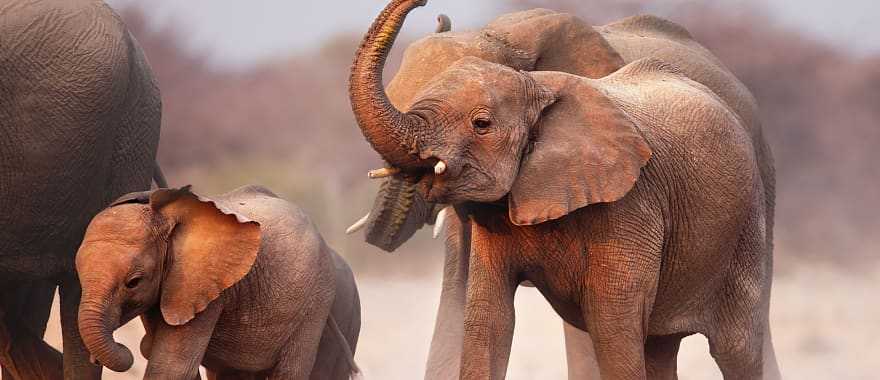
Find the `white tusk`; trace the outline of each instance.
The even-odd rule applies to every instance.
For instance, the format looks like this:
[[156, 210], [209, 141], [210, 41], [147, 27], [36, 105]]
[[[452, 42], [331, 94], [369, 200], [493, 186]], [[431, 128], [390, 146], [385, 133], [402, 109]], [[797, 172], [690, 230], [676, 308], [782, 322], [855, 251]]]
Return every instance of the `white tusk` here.
[[365, 227], [370, 216], [370, 212], [363, 217], [357, 221], [346, 230], [346, 234], [352, 234], [364, 228]]
[[445, 162], [443, 161], [437, 161], [439, 162], [435, 165], [434, 170], [435, 174], [440, 175], [446, 172], [447, 166]]
[[389, 177], [394, 175], [400, 172], [400, 169], [396, 168], [382, 168], [380, 169], [372, 170], [368, 172], [368, 177], [371, 179], [379, 179]]
[[437, 215], [433, 229], [433, 238], [436, 239], [439, 237], [445, 227], [448, 210], [448, 208], [443, 208]]

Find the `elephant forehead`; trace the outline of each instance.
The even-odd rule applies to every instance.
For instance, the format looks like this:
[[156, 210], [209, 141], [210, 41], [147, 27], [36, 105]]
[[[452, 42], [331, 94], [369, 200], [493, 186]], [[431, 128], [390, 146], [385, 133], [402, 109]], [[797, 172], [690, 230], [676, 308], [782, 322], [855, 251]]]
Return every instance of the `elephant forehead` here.
[[117, 241], [123, 243], [133, 243], [142, 242], [149, 237], [151, 233], [150, 214], [147, 206], [138, 204], [126, 204], [107, 209], [98, 214], [89, 225], [84, 241]]
[[438, 98], [454, 103], [463, 103], [471, 105], [478, 104], [492, 105], [503, 101], [508, 97], [516, 94], [522, 85], [522, 81], [517, 72], [507, 67], [478, 60], [479, 62], [461, 60], [441, 74], [429, 85], [420, 97], [425, 98]]

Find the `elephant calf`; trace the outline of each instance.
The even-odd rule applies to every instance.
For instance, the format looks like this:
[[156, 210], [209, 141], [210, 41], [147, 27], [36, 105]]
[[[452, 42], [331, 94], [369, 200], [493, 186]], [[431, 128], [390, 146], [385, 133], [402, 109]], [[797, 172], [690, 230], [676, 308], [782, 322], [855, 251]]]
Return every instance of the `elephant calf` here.
[[115, 371], [126, 371], [134, 361], [130, 351], [113, 340], [112, 331], [139, 315], [147, 332], [141, 343], [141, 352], [149, 361], [145, 378], [197, 379], [199, 363], [207, 368], [211, 378], [344, 379], [358, 371], [352, 357], [360, 328], [360, 305], [354, 278], [346, 262], [327, 246], [304, 212], [264, 188], [250, 185], [212, 199], [194, 194], [188, 187], [127, 194], [100, 213], [90, 224], [75, 261], [83, 291], [79, 312], [79, 330], [94, 360]]

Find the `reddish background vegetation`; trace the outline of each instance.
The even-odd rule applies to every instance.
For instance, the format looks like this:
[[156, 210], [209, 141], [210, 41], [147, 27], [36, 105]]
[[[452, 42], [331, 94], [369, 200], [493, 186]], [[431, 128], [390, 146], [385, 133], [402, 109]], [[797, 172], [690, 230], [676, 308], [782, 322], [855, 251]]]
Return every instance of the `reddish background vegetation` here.
[[[777, 255], [781, 260], [809, 257], [838, 262], [869, 258], [880, 244], [878, 219], [874, 214], [880, 207], [877, 189], [880, 167], [870, 158], [880, 140], [880, 57], [858, 57], [844, 49], [811, 39], [796, 31], [782, 28], [757, 9], [730, 9], [719, 6], [695, 5], [646, 8], [643, 1], [591, 1], [587, 7], [577, 0], [511, 0], [514, 8], [544, 7], [573, 12], [596, 24], [648, 11], [680, 23], [712, 51], [752, 90], [759, 102], [765, 130], [775, 154], [778, 180]], [[173, 182], [208, 183], [207, 188], [223, 190], [254, 178], [263, 179], [304, 206], [333, 239], [343, 240], [337, 232], [370, 206], [373, 185], [365, 183], [363, 172], [380, 162], [356, 130], [346, 95], [348, 70], [359, 35], [341, 35], [314, 51], [234, 71], [211, 69], [205, 55], [182, 47], [180, 31], [173, 26], [157, 29], [148, 27], [142, 11], [129, 7], [121, 12], [144, 47], [159, 78], [164, 100], [164, 118], [160, 160]], [[396, 49], [398, 57], [405, 40]]]

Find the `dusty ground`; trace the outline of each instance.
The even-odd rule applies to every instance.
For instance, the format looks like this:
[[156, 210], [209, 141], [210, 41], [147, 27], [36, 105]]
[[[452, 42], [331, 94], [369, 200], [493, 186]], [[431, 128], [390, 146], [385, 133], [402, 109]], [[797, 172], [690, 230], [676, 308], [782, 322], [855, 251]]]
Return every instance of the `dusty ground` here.
[[[784, 376], [789, 379], [876, 379], [880, 370], [880, 310], [875, 302], [880, 285], [880, 265], [861, 269], [858, 273], [814, 265], [779, 273], [773, 289], [772, 322], [775, 344]], [[363, 327], [356, 358], [364, 370], [368, 379], [397, 380], [421, 378], [432, 330], [434, 314], [439, 296], [439, 274], [438, 277], [415, 281], [373, 278], [359, 278], [363, 309]], [[537, 291], [533, 289], [520, 289], [517, 299], [517, 324], [508, 378], [513, 380], [524, 379], [563, 379], [565, 364], [561, 323]], [[720, 374], [709, 356], [705, 339], [696, 335], [685, 340], [679, 359], [680, 379], [721, 379]], [[138, 322], [119, 330], [115, 335], [139, 357], [137, 349], [142, 330]], [[129, 373], [119, 374], [105, 371], [105, 379], [140, 379], [145, 365], [141, 359]], [[60, 338], [56, 312], [47, 339], [54, 345], [59, 346]]]

